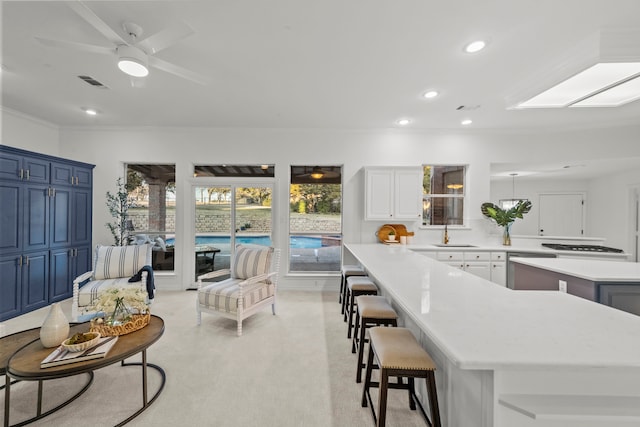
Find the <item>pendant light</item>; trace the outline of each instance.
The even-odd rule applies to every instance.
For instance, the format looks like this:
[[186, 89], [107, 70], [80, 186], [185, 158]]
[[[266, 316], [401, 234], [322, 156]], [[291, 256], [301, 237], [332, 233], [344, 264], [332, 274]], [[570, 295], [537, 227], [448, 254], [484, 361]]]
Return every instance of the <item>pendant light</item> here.
[[501, 199], [499, 200], [499, 204], [502, 209], [507, 210], [512, 208], [517, 205], [520, 201], [526, 200], [528, 199], [516, 198], [515, 195], [515, 177], [519, 174], [515, 173], [511, 173], [509, 174], [512, 178], [512, 198], [510, 199]]

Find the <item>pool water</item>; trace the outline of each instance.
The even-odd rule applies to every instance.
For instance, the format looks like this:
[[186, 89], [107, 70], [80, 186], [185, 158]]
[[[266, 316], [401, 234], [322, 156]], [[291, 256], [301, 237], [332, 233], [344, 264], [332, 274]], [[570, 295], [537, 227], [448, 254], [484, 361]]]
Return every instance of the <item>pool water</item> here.
[[[305, 249], [322, 248], [322, 237], [292, 236], [290, 238], [290, 247], [293, 248]], [[236, 236], [236, 243], [245, 244], [253, 244], [267, 246], [271, 246], [271, 240], [269, 236]], [[208, 244], [212, 245], [221, 244], [229, 244], [230, 240], [230, 236], [197, 236], [195, 243], [198, 245], [204, 245]], [[174, 239], [167, 239], [167, 244], [174, 244]]]

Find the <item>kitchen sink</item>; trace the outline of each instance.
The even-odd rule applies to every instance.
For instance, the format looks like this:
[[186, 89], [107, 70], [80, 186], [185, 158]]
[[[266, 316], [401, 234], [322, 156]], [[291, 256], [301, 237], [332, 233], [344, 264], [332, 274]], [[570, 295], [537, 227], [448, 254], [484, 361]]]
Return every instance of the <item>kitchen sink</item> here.
[[477, 247], [477, 246], [469, 244], [434, 244], [434, 246], [439, 247], [449, 247], [462, 248], [469, 247], [467, 248]]

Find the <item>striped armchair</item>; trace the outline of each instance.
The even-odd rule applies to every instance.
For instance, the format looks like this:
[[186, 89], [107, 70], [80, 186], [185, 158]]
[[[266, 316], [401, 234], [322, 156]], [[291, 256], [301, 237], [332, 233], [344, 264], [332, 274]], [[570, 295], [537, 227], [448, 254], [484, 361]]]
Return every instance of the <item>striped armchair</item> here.
[[[72, 318], [77, 321], [82, 312], [82, 308], [90, 305], [100, 292], [112, 288], [141, 287], [147, 294], [147, 298], [150, 304], [153, 298], [153, 288], [151, 292], [147, 292], [148, 274], [152, 277], [152, 270], [149, 274], [143, 270], [151, 270], [153, 244], [144, 244], [142, 245], [120, 246], [105, 246], [99, 245], [95, 248], [93, 270], [85, 273], [74, 279], [73, 288]], [[138, 276], [134, 282], [128, 282], [133, 276]]]
[[[199, 276], [197, 284], [198, 292], [196, 304], [197, 316], [197, 324], [201, 325], [202, 312], [214, 313], [237, 321], [237, 336], [242, 336], [242, 324], [243, 320], [270, 304], [275, 315], [276, 292], [280, 258], [280, 251], [271, 247], [252, 245], [237, 245], [234, 257], [230, 269], [218, 270]], [[211, 283], [203, 283], [203, 279], [218, 277], [230, 274], [228, 279]]]

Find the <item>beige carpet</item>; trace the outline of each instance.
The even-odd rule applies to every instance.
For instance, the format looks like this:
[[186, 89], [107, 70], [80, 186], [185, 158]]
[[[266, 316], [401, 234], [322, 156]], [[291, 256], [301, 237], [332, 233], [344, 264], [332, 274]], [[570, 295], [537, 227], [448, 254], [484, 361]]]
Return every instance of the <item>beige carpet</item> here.
[[[363, 386], [355, 382], [356, 355], [351, 353], [350, 341], [346, 337], [346, 324], [342, 320], [336, 293], [285, 291], [279, 293], [276, 317], [267, 309], [244, 321], [244, 336], [235, 337], [236, 327], [232, 320], [203, 313], [203, 325], [196, 326], [195, 303], [196, 292], [190, 291], [168, 292], [160, 291], [152, 308], [152, 312], [165, 320], [165, 335], [148, 350], [148, 362], [162, 366], [168, 375], [165, 389], [155, 403], [128, 425], [137, 426], [260, 426], [268, 427], [333, 426], [374, 426], [370, 410], [359, 405]], [[126, 418], [142, 404], [141, 368], [116, 365], [96, 371], [94, 383], [86, 393], [69, 406], [31, 425], [36, 426], [111, 426]], [[418, 411], [409, 411], [406, 391], [390, 390], [387, 425], [407, 427], [426, 425]], [[12, 424], [35, 414], [37, 384], [21, 382], [11, 387], [11, 420]], [[80, 388], [86, 376], [46, 382], [44, 388], [44, 410]], [[47, 313], [46, 308], [5, 322], [5, 334], [40, 325]], [[159, 374], [149, 369], [149, 394], [153, 395], [159, 382]], [[63, 306], [69, 314], [69, 301], [64, 301]], [[375, 401], [378, 393], [374, 390], [372, 394]], [[141, 357], [137, 356], [130, 361], [139, 361]]]

